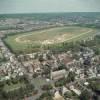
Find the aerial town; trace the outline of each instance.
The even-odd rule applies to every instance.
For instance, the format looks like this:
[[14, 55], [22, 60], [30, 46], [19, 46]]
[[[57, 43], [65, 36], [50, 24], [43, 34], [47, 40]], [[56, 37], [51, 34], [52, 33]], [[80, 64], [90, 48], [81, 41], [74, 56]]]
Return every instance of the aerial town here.
[[[90, 16], [85, 13], [77, 14], [79, 13], [70, 13], [68, 14], [59, 14], [43, 15], [39, 14], [27, 15], [24, 17], [22, 17], [26, 15], [1, 15], [0, 18], [0, 100], [100, 100], [100, 48], [99, 50], [100, 42], [100, 29], [99, 31], [100, 25], [100, 13], [91, 13]], [[20, 34], [18, 33], [24, 34], [24, 32], [38, 31], [40, 30], [56, 28], [61, 27], [67, 27], [65, 26], [76, 27], [85, 27], [97, 29], [96, 33], [91, 36], [88, 37], [88, 39], [83, 38], [78, 41], [61, 43], [61, 46], [53, 47], [50, 48], [45, 50], [42, 46], [38, 52], [33, 52], [31, 51], [27, 53], [25, 52], [19, 53], [15, 53], [7, 44], [4, 40], [6, 36], [14, 36], [14, 34]], [[18, 48], [17, 45], [16, 48]]]

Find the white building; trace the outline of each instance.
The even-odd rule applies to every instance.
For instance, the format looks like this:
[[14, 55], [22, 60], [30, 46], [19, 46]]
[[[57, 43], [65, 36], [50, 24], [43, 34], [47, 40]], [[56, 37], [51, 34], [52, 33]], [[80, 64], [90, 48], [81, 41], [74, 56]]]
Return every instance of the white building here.
[[67, 73], [65, 69], [62, 70], [51, 72], [51, 79], [56, 80], [66, 77], [67, 77], [68, 74]]

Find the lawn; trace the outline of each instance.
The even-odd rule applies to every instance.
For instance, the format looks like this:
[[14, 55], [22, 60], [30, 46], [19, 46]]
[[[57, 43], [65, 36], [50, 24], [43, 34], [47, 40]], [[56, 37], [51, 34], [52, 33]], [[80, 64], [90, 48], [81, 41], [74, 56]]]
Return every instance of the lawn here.
[[42, 44], [42, 46], [45, 45], [45, 46], [48, 45], [61, 43], [66, 41], [67, 42], [79, 40], [83, 39], [87, 39], [90, 35], [91, 36], [96, 33], [96, 30], [94, 29], [83, 27], [78, 27], [72, 26], [74, 27], [62, 27], [47, 29], [39, 31], [29, 32], [21, 34], [17, 34], [15, 35], [9, 36], [3, 40], [5, 41], [7, 45], [9, 45], [14, 52], [21, 52], [19, 51], [24, 52], [24, 51], [26, 52], [36, 49], [37, 52], [38, 48], [39, 50]]
[[10, 85], [6, 84], [3, 89], [3, 90], [7, 92], [16, 90], [20, 88], [21, 87], [25, 87], [25, 83], [21, 83], [19, 82], [15, 84], [13, 84], [11, 83]]
[[50, 84], [52, 82], [47, 82], [45, 78], [36, 78], [34, 79], [31, 80], [32, 85], [33, 83], [37, 89], [42, 88], [40, 87], [46, 84]]

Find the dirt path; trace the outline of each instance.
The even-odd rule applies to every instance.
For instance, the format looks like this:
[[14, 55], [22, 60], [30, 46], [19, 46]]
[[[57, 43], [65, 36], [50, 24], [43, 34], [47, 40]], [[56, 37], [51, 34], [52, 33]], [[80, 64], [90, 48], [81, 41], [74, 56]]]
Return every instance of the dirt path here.
[[92, 32], [93, 30], [92, 29], [87, 32], [85, 32], [81, 34], [74, 36], [68, 39], [66, 39], [66, 41], [70, 41], [69, 40], [77, 38], [88, 33]]

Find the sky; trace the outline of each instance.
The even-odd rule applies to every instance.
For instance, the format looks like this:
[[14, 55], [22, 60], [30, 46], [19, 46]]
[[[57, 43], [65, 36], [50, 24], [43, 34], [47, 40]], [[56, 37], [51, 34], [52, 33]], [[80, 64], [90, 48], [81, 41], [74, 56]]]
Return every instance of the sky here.
[[100, 12], [100, 0], [0, 0], [0, 13], [6, 14], [7, 13], [35, 13], [50, 12]]

